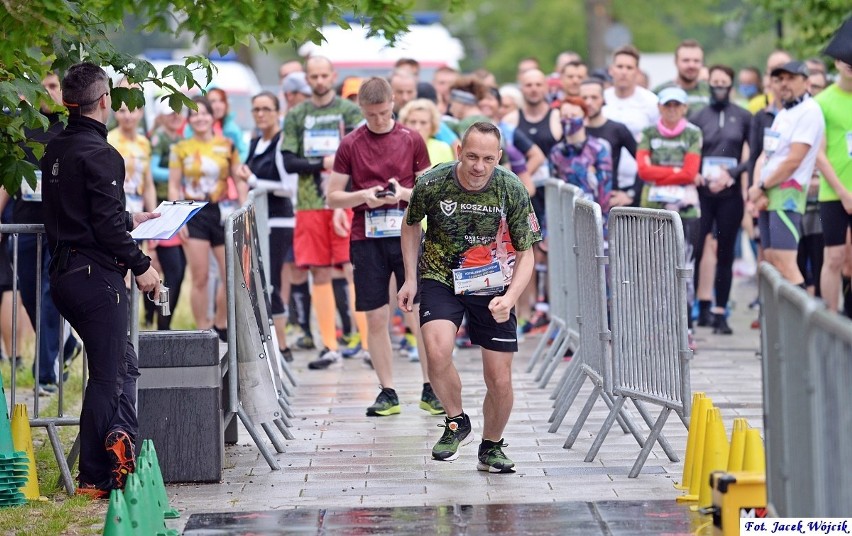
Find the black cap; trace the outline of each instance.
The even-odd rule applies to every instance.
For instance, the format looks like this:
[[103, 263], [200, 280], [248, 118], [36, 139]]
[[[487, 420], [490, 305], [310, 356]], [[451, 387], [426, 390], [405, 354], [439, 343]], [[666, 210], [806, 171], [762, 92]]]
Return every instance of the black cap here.
[[437, 103], [437, 94], [435, 89], [433, 85], [427, 82], [418, 82], [417, 87], [417, 98], [424, 98], [430, 100], [435, 103]]
[[852, 16], [844, 22], [844, 23], [837, 32], [824, 50], [825, 54], [831, 57], [842, 61], [847, 64], [852, 65]]
[[772, 77], [776, 77], [783, 73], [787, 73], [802, 76], [806, 78], [809, 76], [809, 72], [805, 64], [799, 61], [791, 61], [783, 65], [775, 68], [770, 73]]

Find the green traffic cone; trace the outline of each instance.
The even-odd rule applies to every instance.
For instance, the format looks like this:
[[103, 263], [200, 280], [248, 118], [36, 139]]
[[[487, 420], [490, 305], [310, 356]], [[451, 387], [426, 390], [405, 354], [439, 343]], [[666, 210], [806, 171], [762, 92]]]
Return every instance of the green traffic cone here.
[[156, 534], [156, 527], [152, 524], [151, 506], [142, 484], [138, 476], [135, 472], [128, 475], [124, 492], [125, 497], [128, 507], [129, 516], [132, 526], [132, 530], [133, 534], [144, 535], [151, 535]]
[[159, 536], [179, 536], [179, 531], [166, 528], [165, 524], [164, 509], [157, 496], [158, 494], [153, 485], [153, 470], [150, 462], [150, 458], [147, 457], [137, 461], [136, 473], [143, 484], [144, 491], [151, 506], [149, 510], [152, 519], [151, 523]]
[[127, 505], [122, 491], [114, 488], [111, 492], [109, 505], [106, 516], [103, 533], [104, 536], [134, 536]]
[[181, 516], [178, 510], [169, 506], [167, 493], [165, 487], [155, 447], [151, 439], [143, 441], [143, 450], [146, 442], [148, 444], [147, 455], [151, 465], [152, 471], [152, 484], [160, 503], [164, 510], [164, 515], [165, 519], [176, 519]]
[[9, 415], [5, 392], [2, 381], [2, 373], [0, 373], [0, 454], [7, 454], [11, 455], [14, 451], [11, 429], [11, 423]]

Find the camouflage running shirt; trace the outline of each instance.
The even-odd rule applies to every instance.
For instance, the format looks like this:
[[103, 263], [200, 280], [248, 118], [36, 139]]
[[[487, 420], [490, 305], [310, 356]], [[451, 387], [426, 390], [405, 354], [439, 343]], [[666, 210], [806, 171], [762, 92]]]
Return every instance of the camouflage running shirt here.
[[[285, 118], [281, 151], [290, 151], [300, 157], [320, 161], [325, 156], [334, 154], [345, 134], [352, 131], [362, 119], [360, 108], [351, 101], [335, 97], [333, 101], [324, 107], [317, 107], [311, 100], [307, 100], [290, 110]], [[319, 172], [299, 175], [298, 193], [295, 209], [300, 210], [321, 209], [326, 208], [325, 194], [329, 172]]]
[[421, 276], [454, 287], [454, 269], [483, 267], [498, 262], [503, 279], [485, 290], [470, 293], [490, 295], [502, 293], [511, 281], [515, 251], [525, 251], [541, 239], [540, 227], [532, 208], [528, 193], [517, 176], [505, 168], [497, 166], [486, 186], [481, 190], [474, 192], [466, 190], [460, 185], [456, 176], [457, 160], [436, 166], [421, 176], [414, 187], [408, 209], [407, 225], [415, 225], [426, 216], [428, 224], [424, 251], [420, 259]]

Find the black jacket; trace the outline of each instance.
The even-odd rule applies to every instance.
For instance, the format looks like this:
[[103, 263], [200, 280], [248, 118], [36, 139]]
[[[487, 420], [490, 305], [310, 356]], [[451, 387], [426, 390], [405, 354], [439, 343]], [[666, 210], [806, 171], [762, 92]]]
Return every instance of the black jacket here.
[[123, 158], [106, 140], [106, 125], [87, 117], [71, 116], [67, 128], [48, 144], [41, 162], [44, 222], [49, 245], [55, 254], [58, 247], [69, 247], [107, 268], [123, 274], [130, 268], [136, 276], [143, 274], [150, 267], [150, 259], [144, 255], [129, 234], [132, 227], [132, 217], [125, 209], [124, 181], [125, 169]]
[[[741, 160], [743, 145], [750, 141], [753, 117], [750, 112], [735, 104], [731, 103], [721, 109], [710, 106], [706, 106], [691, 116], [690, 121], [701, 129], [703, 142], [702, 149], [702, 157], [715, 156], [730, 157], [737, 161], [739, 165], [727, 170], [738, 186], [743, 173], [749, 170], [749, 160]], [[740, 195], [740, 190], [737, 185], [712, 195], [707, 187], [701, 187], [700, 192], [705, 195], [716, 196]]]

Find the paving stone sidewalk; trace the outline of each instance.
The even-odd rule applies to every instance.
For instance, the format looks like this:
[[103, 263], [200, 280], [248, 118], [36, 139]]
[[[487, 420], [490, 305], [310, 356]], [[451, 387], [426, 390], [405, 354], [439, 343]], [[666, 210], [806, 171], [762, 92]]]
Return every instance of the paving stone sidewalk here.
[[[419, 364], [395, 356], [394, 370], [403, 410], [400, 415], [378, 418], [365, 416], [365, 408], [374, 401], [379, 389], [374, 372], [358, 360], [346, 360], [339, 367], [323, 371], [307, 370], [307, 362], [315, 357], [314, 352], [296, 352], [295, 370], [300, 383], [293, 396], [293, 440], [285, 442], [288, 452], [276, 455], [283, 470], [272, 472], [242, 429], [239, 444], [226, 448], [226, 468], [222, 483], [168, 485], [170, 504], [182, 511], [181, 519], [168, 522], [170, 527], [182, 529], [192, 513], [273, 510], [301, 508], [396, 507], [629, 500], [675, 500], [681, 493], [672, 486], [680, 480], [688, 432], [673, 413], [663, 431], [682, 461], [671, 462], [657, 445], [637, 479], [626, 477], [640, 449], [633, 438], [614, 426], [593, 463], [582, 461], [608, 411], [599, 399], [573, 449], [561, 448], [591, 388], [588, 381], [557, 433], [548, 433], [552, 405], [551, 394], [563, 369], [559, 369], [546, 389], [538, 389], [533, 375], [524, 372], [540, 336], [526, 337], [514, 365], [515, 405], [505, 433], [506, 454], [517, 463], [518, 472], [506, 475], [482, 473], [476, 470], [476, 445], [471, 445], [452, 463], [431, 460], [431, 448], [440, 436], [442, 417], [430, 416], [418, 407], [421, 384]], [[748, 280], [736, 280], [734, 297], [739, 303], [731, 316], [732, 336], [713, 335], [710, 328], [697, 328], [698, 350], [691, 365], [692, 391], [705, 391], [720, 408], [728, 433], [734, 417], [746, 417], [752, 427], [762, 428], [761, 377], [758, 332], [748, 326], [758, 313], [745, 307], [756, 295], [756, 287]], [[462, 380], [465, 410], [471, 417], [478, 436], [482, 426], [481, 402], [485, 392], [479, 349], [458, 350], [456, 361]]]

